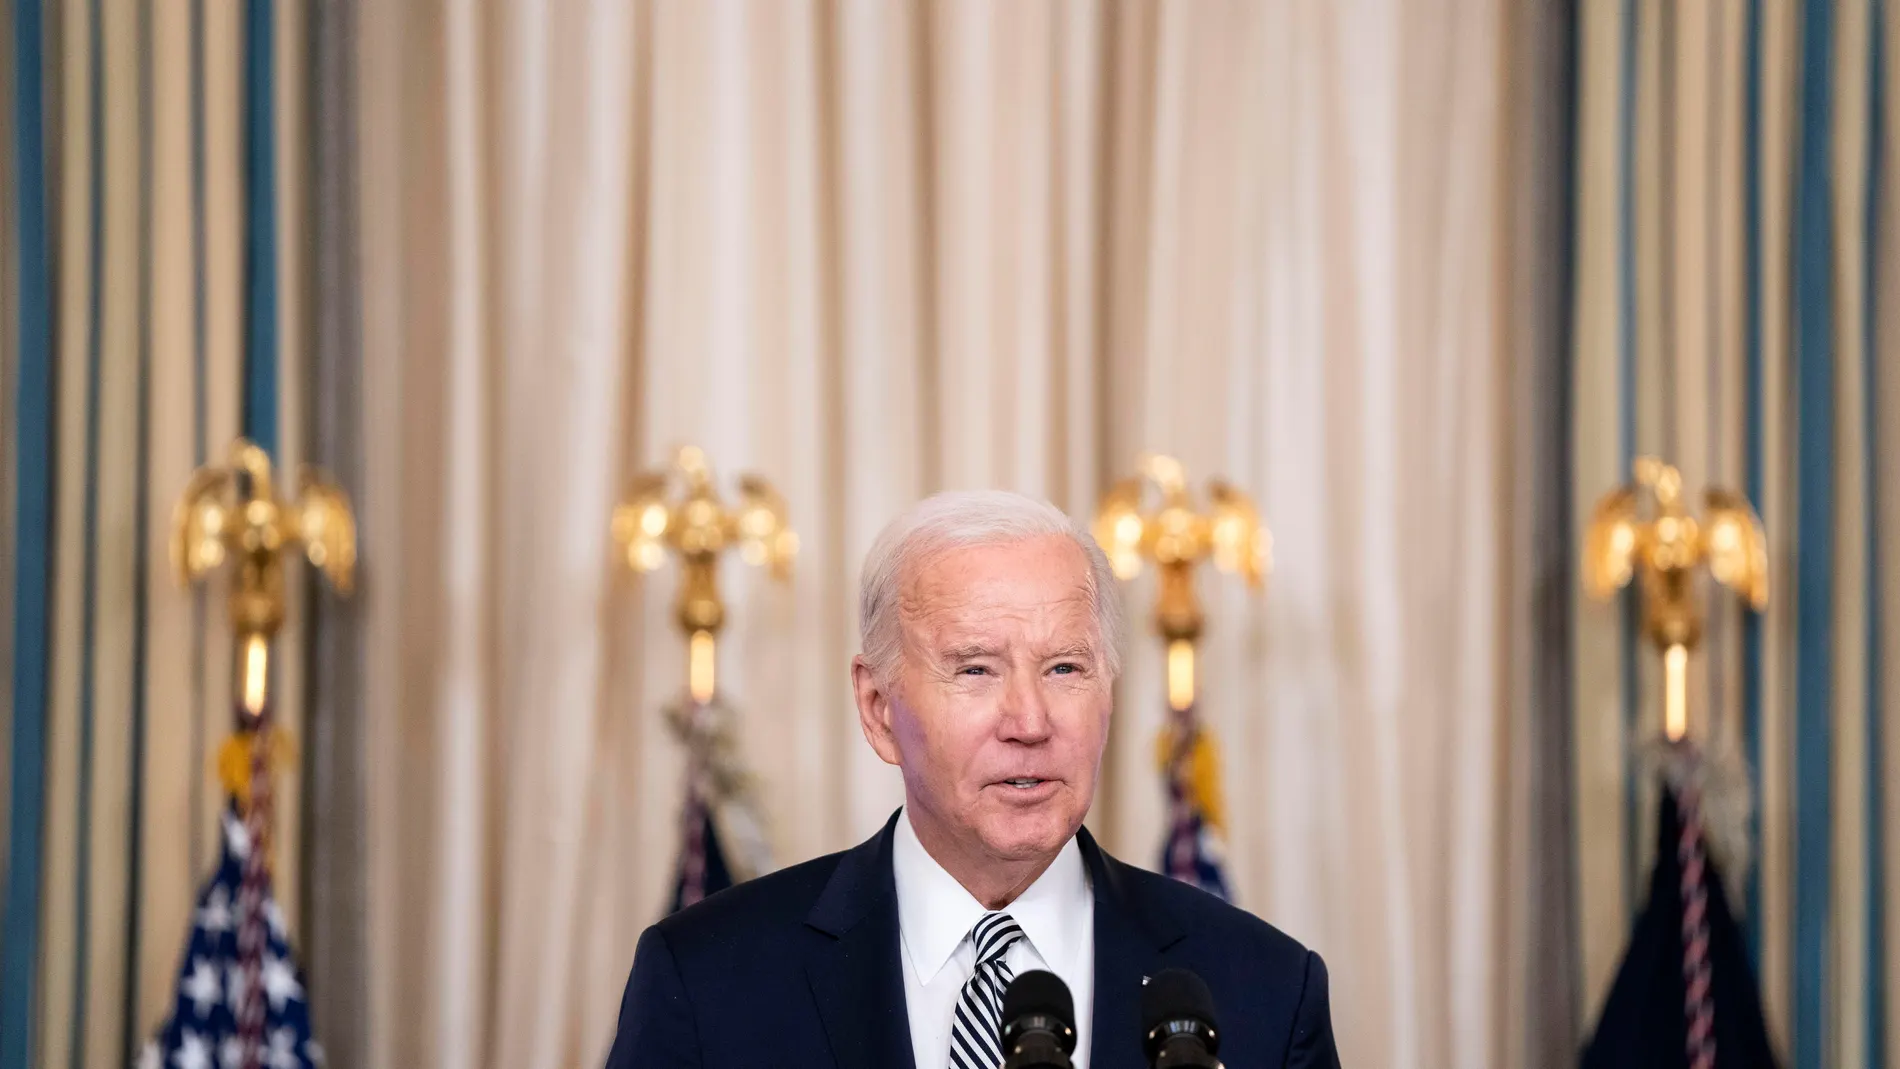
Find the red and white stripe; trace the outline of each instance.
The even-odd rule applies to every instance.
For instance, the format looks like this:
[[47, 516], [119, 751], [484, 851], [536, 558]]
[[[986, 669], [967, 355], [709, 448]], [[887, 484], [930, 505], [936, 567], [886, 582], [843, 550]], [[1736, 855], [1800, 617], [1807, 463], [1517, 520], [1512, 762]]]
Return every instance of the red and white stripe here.
[[1707, 916], [1707, 866], [1697, 791], [1692, 786], [1678, 792], [1681, 831], [1677, 847], [1681, 873], [1683, 972], [1685, 983], [1686, 1052], [1689, 1069], [1713, 1069], [1715, 1062], [1714, 1007], [1709, 956], [1709, 926]]
[[268, 923], [262, 908], [269, 878], [268, 867], [273, 801], [268, 764], [271, 734], [265, 717], [260, 717], [252, 747], [249, 803], [244, 819], [249, 842], [237, 904], [237, 935], [239, 967], [244, 979], [243, 1000], [234, 1008], [242, 1054], [241, 1069], [259, 1069], [265, 1044], [265, 994], [262, 981], [263, 960], [267, 947]]

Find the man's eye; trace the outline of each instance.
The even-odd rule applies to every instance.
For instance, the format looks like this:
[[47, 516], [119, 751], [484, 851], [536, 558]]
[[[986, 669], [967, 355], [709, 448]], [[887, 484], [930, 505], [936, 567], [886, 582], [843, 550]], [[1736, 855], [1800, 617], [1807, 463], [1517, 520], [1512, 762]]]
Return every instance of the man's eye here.
[[1069, 663], [1063, 663], [1055, 666], [1052, 671], [1058, 674], [1076, 674], [1082, 671], [1081, 665]]
[[959, 674], [964, 675], [979, 675], [987, 673], [987, 668], [979, 665], [969, 665], [959, 669]]

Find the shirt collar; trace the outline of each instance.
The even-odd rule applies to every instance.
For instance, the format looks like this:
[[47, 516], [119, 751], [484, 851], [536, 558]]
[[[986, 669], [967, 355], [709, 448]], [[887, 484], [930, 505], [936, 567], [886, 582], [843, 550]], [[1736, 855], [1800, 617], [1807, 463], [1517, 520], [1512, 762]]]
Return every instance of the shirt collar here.
[[[894, 831], [893, 860], [901, 936], [910, 968], [921, 985], [935, 977], [987, 910], [928, 853], [915, 833], [906, 808]], [[1005, 909], [1040, 956], [1059, 974], [1071, 972], [1087, 939], [1092, 906], [1086, 868], [1073, 835], [1041, 876]]]

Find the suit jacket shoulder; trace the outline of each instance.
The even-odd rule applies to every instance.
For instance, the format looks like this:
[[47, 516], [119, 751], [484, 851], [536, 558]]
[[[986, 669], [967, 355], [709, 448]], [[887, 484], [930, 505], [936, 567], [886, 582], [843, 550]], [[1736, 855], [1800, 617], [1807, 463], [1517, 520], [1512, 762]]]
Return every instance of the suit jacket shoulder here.
[[1258, 962], [1263, 970], [1280, 972], [1301, 970], [1310, 951], [1296, 939], [1255, 915], [1183, 881], [1129, 865], [1105, 854], [1104, 861], [1114, 869], [1130, 897], [1153, 914], [1165, 912], [1180, 926], [1182, 938], [1230, 947], [1239, 955]]
[[[1330, 1018], [1329, 978], [1320, 956], [1261, 918], [1188, 884], [1122, 863], [1085, 840], [1095, 859], [1091, 869], [1103, 886], [1097, 888], [1097, 1019], [1138, 1021], [1138, 988], [1127, 988], [1118, 996], [1111, 985], [1136, 983], [1138, 977], [1117, 978], [1100, 966], [1103, 954], [1126, 955], [1126, 964], [1145, 974], [1168, 965], [1191, 968], [1209, 985], [1223, 1033], [1221, 1058], [1229, 1067], [1338, 1067], [1338, 1056]], [[1116, 1036], [1098, 1037], [1098, 1069], [1109, 1064], [1102, 1054], [1116, 1058], [1114, 1064], [1145, 1065], [1134, 1050], [1133, 1029]], [[1115, 949], [1132, 945], [1156, 947], [1155, 956]], [[1137, 939], [1121, 933], [1129, 926], [1139, 932]], [[1102, 911], [1106, 905], [1114, 909], [1105, 925]], [[1118, 1037], [1127, 1049], [1112, 1046]]]
[[649, 927], [640, 939], [621, 1009], [618, 1032], [607, 1063], [609, 1069], [686, 1066], [713, 1069], [767, 1064], [840, 1066], [849, 1069], [905, 1067], [910, 1058], [897, 953], [896, 916], [887, 824], [884, 832], [858, 847], [764, 875], [720, 892]]
[[674, 955], [696, 965], [702, 962], [715, 967], [733, 957], [756, 952], [762, 941], [780, 942], [799, 927], [849, 851], [841, 851], [760, 876], [718, 892], [689, 907], [657, 921], [652, 927], [665, 939]]

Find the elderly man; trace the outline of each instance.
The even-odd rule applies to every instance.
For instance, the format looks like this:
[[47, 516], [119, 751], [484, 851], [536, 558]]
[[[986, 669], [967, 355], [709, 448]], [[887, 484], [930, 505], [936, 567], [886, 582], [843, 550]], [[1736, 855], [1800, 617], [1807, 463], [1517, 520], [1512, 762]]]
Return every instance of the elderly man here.
[[1081, 826], [1095, 793], [1109, 725], [1121, 622], [1108, 563], [1089, 535], [1049, 504], [1005, 492], [938, 494], [892, 522], [870, 550], [861, 581], [861, 640], [852, 676], [861, 729], [878, 756], [902, 770], [906, 803], [874, 838], [856, 847], [744, 883], [653, 925], [639, 943], [608, 1068], [834, 1066], [840, 1069], [997, 1069], [999, 1010], [991, 993], [1030, 968], [1062, 976], [1076, 998], [1076, 1069], [1142, 1069], [1139, 998], [1145, 978], [1170, 965], [1192, 969], [1210, 986], [1222, 1025], [1220, 1056], [1229, 1069], [1337, 1066], [1324, 965], [1317, 956], [1262, 921], [1194, 888], [1126, 865], [1107, 855]]

